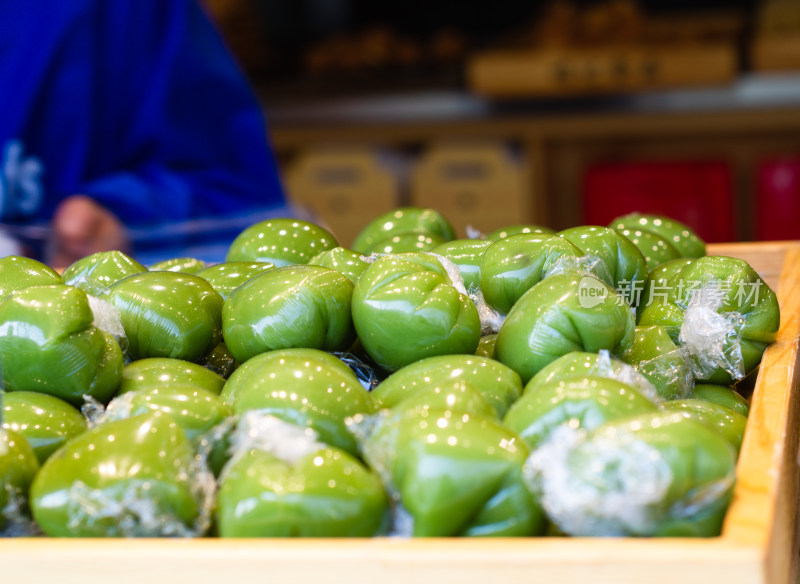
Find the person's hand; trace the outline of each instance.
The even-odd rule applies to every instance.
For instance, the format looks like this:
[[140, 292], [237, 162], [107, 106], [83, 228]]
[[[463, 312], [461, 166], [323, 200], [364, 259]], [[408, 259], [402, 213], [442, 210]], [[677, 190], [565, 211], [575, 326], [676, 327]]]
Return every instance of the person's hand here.
[[53, 237], [50, 253], [49, 263], [55, 267], [65, 267], [79, 259], [96, 252], [114, 250], [129, 251], [130, 244], [124, 226], [115, 215], [92, 199], [83, 195], [73, 195], [63, 200], [56, 209], [52, 219]]

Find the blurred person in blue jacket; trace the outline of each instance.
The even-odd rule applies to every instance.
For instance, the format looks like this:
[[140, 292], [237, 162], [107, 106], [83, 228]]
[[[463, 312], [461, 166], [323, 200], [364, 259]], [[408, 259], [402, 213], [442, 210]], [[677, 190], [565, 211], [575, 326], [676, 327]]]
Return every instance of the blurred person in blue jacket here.
[[0, 230], [27, 242], [33, 255], [60, 267], [96, 251], [124, 248], [146, 263], [177, 255], [192, 255], [211, 261], [221, 261], [232, 237], [249, 224], [269, 216], [293, 214], [283, 194], [260, 106], [213, 25], [195, 0], [28, 0], [24, 2], [0, 0], [0, 197]]

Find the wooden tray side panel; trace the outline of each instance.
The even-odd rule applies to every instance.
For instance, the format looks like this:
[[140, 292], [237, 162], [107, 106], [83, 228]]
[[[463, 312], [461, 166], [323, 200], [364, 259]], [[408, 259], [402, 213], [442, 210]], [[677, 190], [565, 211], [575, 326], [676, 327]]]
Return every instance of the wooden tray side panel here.
[[0, 552], [3, 581], [42, 584], [101, 584], [113, 577], [114, 584], [171, 583], [216, 584], [234, 579], [243, 582], [276, 582], [364, 584], [466, 584], [551, 582], [561, 584], [619, 584], [629, 582], [700, 584], [723, 582], [727, 584], [753, 584], [762, 582], [759, 550], [728, 545], [719, 540], [505, 539], [493, 540], [435, 539], [401, 540], [381, 538], [369, 540], [199, 540], [79, 541], [16, 541]]
[[786, 255], [780, 287], [781, 312], [785, 319], [784, 339], [788, 343], [782, 359], [778, 360], [773, 366], [780, 372], [782, 368], [787, 368], [788, 394], [784, 410], [785, 420], [785, 432], [780, 443], [783, 448], [778, 476], [777, 495], [773, 511], [774, 519], [767, 548], [768, 552], [766, 569], [768, 582], [781, 582], [784, 574], [789, 574], [789, 582], [796, 583], [798, 574], [798, 506], [800, 502], [800, 467], [798, 463], [798, 439], [800, 432], [800, 357], [800, 250], [789, 250]]
[[[797, 539], [795, 527], [800, 489], [797, 464], [798, 400], [798, 341], [800, 329], [800, 251], [795, 247], [786, 250], [781, 276], [777, 288], [781, 310], [781, 327], [776, 342], [767, 349], [761, 364], [761, 371], [752, 397], [750, 417], [737, 469], [737, 486], [723, 529], [723, 539], [766, 549], [765, 577], [767, 582], [780, 582], [788, 574], [796, 574]], [[751, 263], [761, 270], [770, 266], [750, 258]]]

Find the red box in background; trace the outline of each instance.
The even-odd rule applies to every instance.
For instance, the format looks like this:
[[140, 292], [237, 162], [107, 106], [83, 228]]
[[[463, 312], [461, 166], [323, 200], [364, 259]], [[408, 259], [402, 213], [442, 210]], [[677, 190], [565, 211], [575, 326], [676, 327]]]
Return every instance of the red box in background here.
[[756, 236], [758, 240], [781, 240], [800, 239], [800, 157], [766, 160], [758, 165]]
[[731, 169], [726, 162], [715, 161], [681, 161], [610, 163], [594, 164], [584, 173], [583, 192], [584, 224], [607, 225], [616, 217], [633, 212], [663, 214], [691, 226], [701, 238], [708, 242], [733, 241], [736, 237]]

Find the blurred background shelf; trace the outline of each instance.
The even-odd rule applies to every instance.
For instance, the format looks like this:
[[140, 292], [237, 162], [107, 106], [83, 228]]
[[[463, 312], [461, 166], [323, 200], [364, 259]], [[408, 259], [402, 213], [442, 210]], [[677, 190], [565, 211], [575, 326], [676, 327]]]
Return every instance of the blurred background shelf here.
[[[561, 228], [583, 222], [598, 222], [598, 218], [587, 213], [587, 178], [596, 166], [616, 165], [624, 175], [626, 165], [671, 165], [677, 174], [703, 163], [721, 168], [728, 181], [716, 198], [725, 204], [718, 211], [732, 218], [729, 232], [720, 236], [704, 228], [712, 218], [699, 216], [710, 194], [703, 191], [702, 181], [694, 189], [673, 193], [686, 204], [689, 222], [712, 240], [798, 238], [800, 187], [795, 169], [800, 155], [800, 75], [748, 75], [726, 87], [670, 91], [596, 98], [525, 100], [501, 103], [461, 92], [423, 92], [289, 104], [276, 102], [266, 104], [274, 146], [284, 167], [289, 168], [306, 149], [324, 146], [329, 148], [358, 146], [391, 151], [409, 162], [397, 165], [398, 203], [410, 203], [414, 197], [409, 187], [410, 169], [430, 147], [442, 142], [466, 144], [492, 144], [504, 148], [516, 161], [523, 176], [526, 204], [506, 206], [506, 223], [533, 222]], [[766, 174], [779, 176], [779, 195], [769, 191], [774, 182]], [[789, 204], [782, 216], [775, 198]], [[607, 207], [625, 211], [610, 198]], [[469, 209], [458, 209], [459, 216], [469, 216]]]
[[[461, 235], [470, 226], [486, 231], [490, 208], [493, 223], [536, 222], [560, 229], [580, 222], [601, 223], [612, 210], [681, 211], [682, 218], [710, 240], [800, 239], [800, 3], [796, 0], [496, 0], [491, 3], [464, 0], [455, 11], [451, 3], [433, 0], [420, 9], [396, 0], [377, 3], [360, 0], [207, 0], [260, 94], [289, 194], [313, 210], [348, 245], [355, 230], [388, 206], [423, 202], [448, 214]], [[467, 174], [481, 180], [464, 181], [463, 161], [431, 168], [429, 160], [443, 150], [470, 154]], [[482, 86], [476, 73], [487, 61], [501, 89]], [[496, 55], [523, 61], [517, 70], [497, 70]], [[538, 68], [530, 64], [532, 54], [546, 63]], [[380, 190], [370, 186], [379, 175]]]

